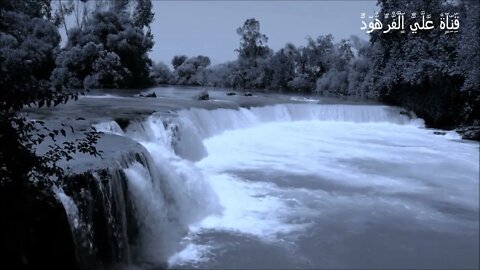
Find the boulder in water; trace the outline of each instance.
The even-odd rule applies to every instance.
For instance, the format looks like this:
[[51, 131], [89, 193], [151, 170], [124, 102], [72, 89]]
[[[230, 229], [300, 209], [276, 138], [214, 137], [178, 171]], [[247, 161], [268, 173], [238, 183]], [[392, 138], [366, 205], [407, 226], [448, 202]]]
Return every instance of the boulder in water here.
[[252, 96], [254, 95], [250, 92], [246, 92], [245, 94], [244, 92], [244, 96]]
[[201, 92], [198, 96], [198, 100], [209, 100], [209, 95], [207, 91], [205, 90]]
[[75, 252], [75, 241], [65, 209], [52, 192], [33, 186], [17, 185], [13, 182], [0, 186], [0, 213], [2, 220], [0, 224], [0, 249], [2, 256], [2, 269], [74, 269], [79, 270], [79, 262]]
[[410, 120], [411, 119], [413, 118], [410, 112], [406, 111], [400, 111], [400, 114], [403, 115], [407, 116]]
[[155, 92], [150, 92], [152, 93], [146, 93], [144, 94], [140, 93], [139, 96], [142, 97], [156, 98], [157, 97]]
[[226, 94], [227, 96], [231, 96], [236, 95], [236, 92], [227, 92]]
[[473, 125], [475, 126], [468, 126], [459, 128], [456, 130], [462, 137], [462, 139], [471, 140], [480, 141], [480, 126], [479, 126]]
[[115, 118], [114, 121], [119, 125], [122, 130], [124, 130], [128, 127], [130, 123], [130, 119], [126, 118]]

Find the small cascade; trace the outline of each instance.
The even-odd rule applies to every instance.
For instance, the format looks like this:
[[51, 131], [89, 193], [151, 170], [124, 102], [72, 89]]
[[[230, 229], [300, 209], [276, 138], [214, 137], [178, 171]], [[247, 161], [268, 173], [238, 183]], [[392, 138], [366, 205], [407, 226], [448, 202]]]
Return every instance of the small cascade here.
[[222, 109], [210, 110], [193, 108], [186, 110], [182, 110], [177, 113], [178, 119], [178, 137], [176, 140], [177, 144], [174, 148], [177, 154], [182, 157], [193, 161], [197, 161], [205, 157], [207, 153], [203, 145], [202, 141], [207, 138], [220, 134], [224, 131], [252, 127], [263, 123], [276, 122], [303, 121], [337, 121], [363, 123], [389, 123], [403, 125], [410, 125], [423, 126], [423, 120], [414, 117], [412, 118], [400, 109], [395, 107], [375, 105], [368, 105], [294, 104], [279, 104], [263, 107], [241, 108], [237, 110], [231, 109]]
[[274, 122], [303, 121], [308, 121], [312, 120], [321, 121], [337, 121], [363, 123], [376, 123], [383, 122], [404, 125], [412, 124], [417, 125], [423, 124], [417, 119], [411, 119], [407, 114], [398, 108], [388, 106], [372, 105], [349, 105], [327, 104], [278, 104], [264, 107], [241, 108], [237, 110], [229, 109], [223, 109], [209, 110], [193, 108], [194, 109], [183, 110], [178, 112], [179, 121], [181, 124], [190, 127], [186, 130], [193, 130], [203, 139], [222, 133], [223, 131], [250, 127], [261, 123]]
[[110, 121], [106, 122], [103, 122], [93, 125], [94, 128], [98, 130], [103, 132], [116, 134], [119, 135], [123, 135], [124, 133], [122, 129], [116, 121]]

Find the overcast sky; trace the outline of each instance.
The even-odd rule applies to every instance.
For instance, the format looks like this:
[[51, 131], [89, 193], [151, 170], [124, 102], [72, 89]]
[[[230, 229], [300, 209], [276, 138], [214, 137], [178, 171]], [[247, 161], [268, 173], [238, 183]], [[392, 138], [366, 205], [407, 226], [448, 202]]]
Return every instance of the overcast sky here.
[[236, 33], [236, 29], [241, 26], [246, 19], [253, 17], [260, 21], [261, 32], [267, 35], [269, 46], [275, 50], [281, 48], [288, 42], [298, 45], [304, 45], [306, 36], [314, 37], [331, 33], [336, 41], [356, 35], [364, 39], [368, 38], [364, 31], [360, 30], [361, 25], [360, 12], [371, 14], [377, 9], [375, 0], [367, 1], [229, 1], [174, 1], [156, 0], [154, 4], [155, 19], [151, 26], [155, 39], [155, 45], [150, 55], [153, 60], [169, 63], [174, 55], [183, 54], [188, 56], [203, 55], [209, 56], [214, 64], [236, 59], [234, 50], [239, 44], [239, 37]]

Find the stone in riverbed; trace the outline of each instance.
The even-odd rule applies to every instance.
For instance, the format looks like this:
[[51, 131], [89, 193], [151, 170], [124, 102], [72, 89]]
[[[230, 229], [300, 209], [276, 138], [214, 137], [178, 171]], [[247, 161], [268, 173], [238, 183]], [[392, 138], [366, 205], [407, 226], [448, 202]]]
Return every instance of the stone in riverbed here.
[[250, 92], [246, 92], [245, 94], [244, 92], [244, 96], [252, 96], [254, 95]]
[[227, 96], [231, 96], [236, 95], [236, 92], [227, 92], [226, 94]]
[[459, 128], [456, 130], [462, 137], [462, 139], [471, 140], [480, 141], [480, 126], [475, 125], [473, 126], [468, 126]]
[[128, 127], [130, 123], [130, 119], [126, 118], [115, 118], [114, 121], [119, 125], [122, 130], [124, 130]]
[[410, 112], [406, 111], [400, 111], [400, 114], [403, 115], [407, 116], [410, 120], [411, 119], [413, 118]]
[[202, 91], [198, 96], [198, 100], [209, 100], [209, 95], [207, 91]]
[[155, 92], [150, 92], [152, 93], [139, 94], [140, 97], [144, 97], [155, 98], [157, 97]]
[[32, 185], [17, 185], [13, 183], [8, 183], [0, 186], [0, 213], [2, 220], [0, 224], [0, 249], [2, 256], [2, 269], [80, 269], [78, 259], [75, 253], [75, 241], [65, 209], [53, 193]]

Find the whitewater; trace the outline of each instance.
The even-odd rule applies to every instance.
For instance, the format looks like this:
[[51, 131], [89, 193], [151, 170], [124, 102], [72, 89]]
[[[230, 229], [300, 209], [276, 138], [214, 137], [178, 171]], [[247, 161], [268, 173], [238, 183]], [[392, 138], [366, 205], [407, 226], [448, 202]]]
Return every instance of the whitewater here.
[[98, 130], [136, 140], [148, 153], [143, 162], [132, 162], [122, 170], [128, 178], [128, 188], [135, 202], [141, 237], [137, 262], [142, 268], [153, 269], [165, 262], [172, 268], [381, 268], [389, 267], [413, 268], [478, 268], [479, 188], [479, 143], [461, 140], [455, 132], [440, 133], [424, 127], [423, 121], [397, 108], [379, 105], [309, 104], [282, 104], [259, 107], [232, 109], [185, 109], [166, 115], [153, 114], [145, 120], [131, 123], [123, 130], [114, 120], [95, 125]]

